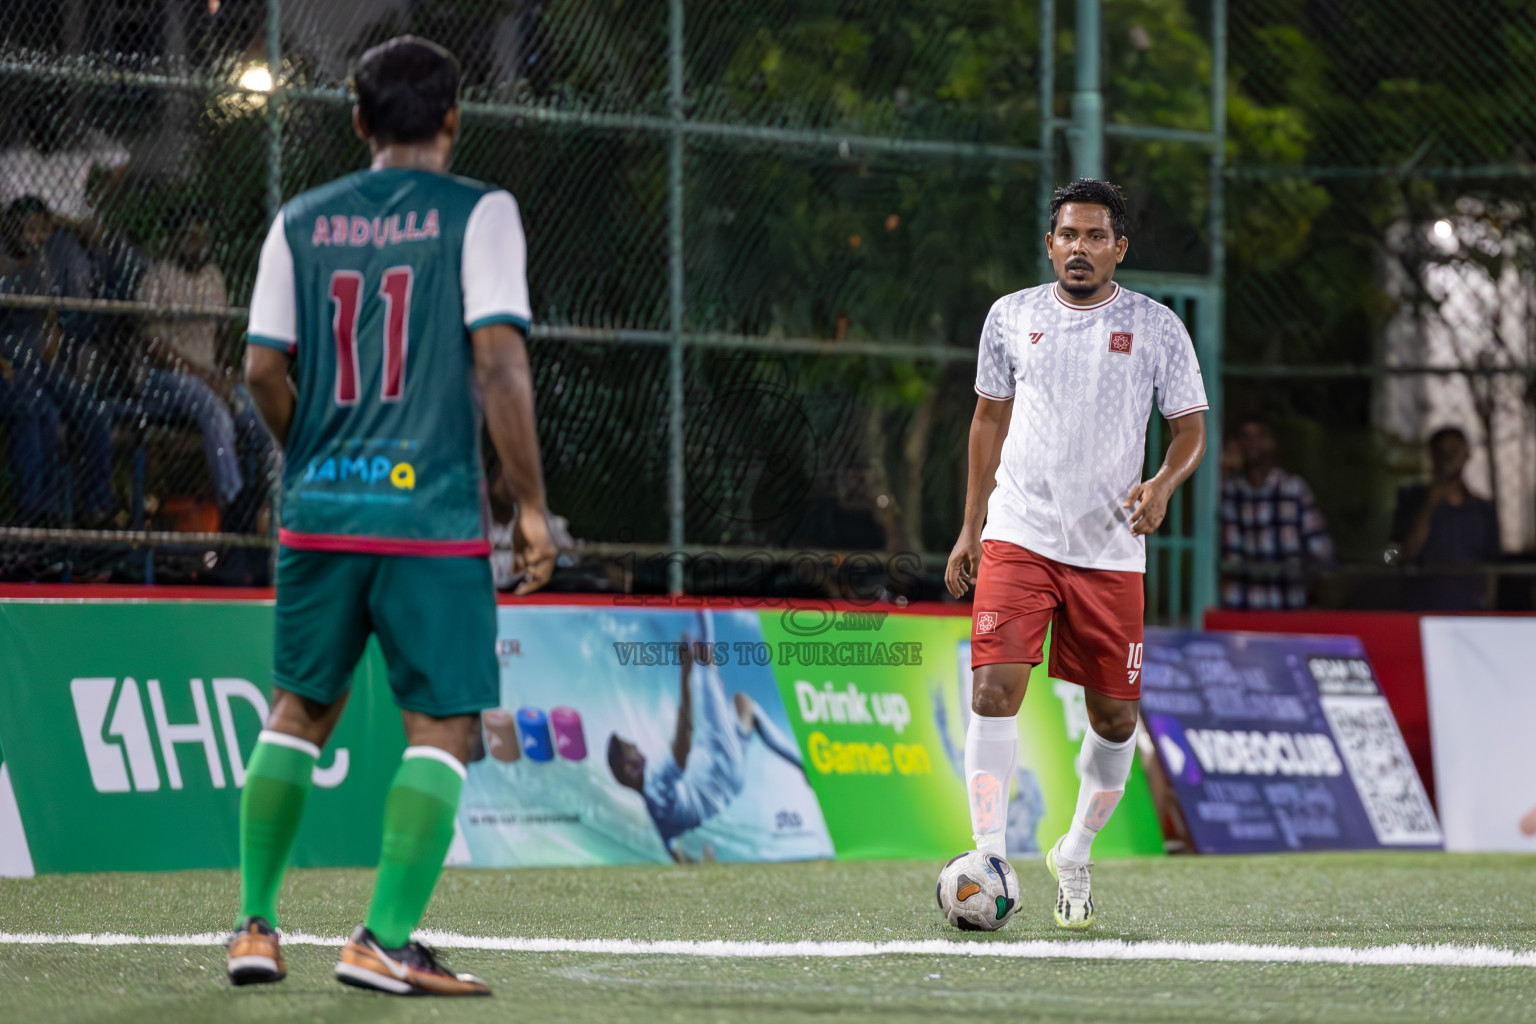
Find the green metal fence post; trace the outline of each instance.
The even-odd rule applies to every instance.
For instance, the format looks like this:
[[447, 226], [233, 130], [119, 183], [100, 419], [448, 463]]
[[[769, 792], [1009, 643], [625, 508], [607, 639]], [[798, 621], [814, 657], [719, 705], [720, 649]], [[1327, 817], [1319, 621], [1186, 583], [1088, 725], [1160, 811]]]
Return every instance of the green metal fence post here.
[[283, 100], [281, 79], [282, 65], [281, 38], [281, 11], [280, 0], [267, 0], [266, 35], [267, 65], [272, 87], [268, 94], [266, 108], [268, 131], [268, 164], [267, 203], [269, 220], [275, 218], [282, 201], [282, 132], [281, 119]]
[[1055, 0], [1040, 0], [1040, 50], [1038, 91], [1040, 112], [1040, 126], [1039, 133], [1041, 156], [1039, 166], [1040, 175], [1038, 185], [1040, 226], [1034, 244], [1041, 246], [1039, 258], [1039, 284], [1052, 280], [1052, 271], [1049, 258], [1044, 251], [1042, 239], [1049, 231], [1049, 206], [1054, 187], [1055, 156], [1054, 151], [1056, 122], [1054, 112], [1055, 40]]
[[1103, 144], [1103, 100], [1101, 90], [1101, 0], [1076, 0], [1076, 29], [1074, 43], [1076, 70], [1072, 109], [1073, 172], [1075, 177], [1102, 178], [1104, 165]]
[[1200, 305], [1198, 331], [1203, 350], [1196, 353], [1203, 367], [1209, 410], [1207, 417], [1208, 448], [1203, 467], [1194, 482], [1195, 516], [1191, 619], [1197, 628], [1203, 624], [1203, 612], [1218, 603], [1220, 456], [1222, 440], [1225, 227], [1224, 186], [1227, 56], [1227, 0], [1212, 0], [1212, 131], [1216, 137], [1210, 155], [1210, 196], [1209, 215], [1211, 285], [1208, 296]]
[[670, 0], [669, 54], [670, 76], [669, 114], [673, 124], [670, 140], [669, 169], [669, 266], [671, 338], [669, 376], [669, 446], [668, 491], [669, 543], [673, 555], [668, 565], [668, 589], [671, 594], [681, 594], [685, 588], [681, 554], [684, 543], [684, 350], [683, 346], [684, 316], [683, 208], [684, 142], [682, 125], [685, 117], [683, 28], [684, 24], [683, 0]]
[[[266, 110], [268, 133], [267, 204], [268, 223], [275, 219], [282, 204], [282, 108], [284, 101], [282, 76], [281, 25], [281, 0], [267, 0], [266, 35], [267, 63], [271, 86], [267, 99]], [[282, 491], [279, 468], [270, 486], [270, 512], [267, 532], [272, 542], [268, 562], [272, 577], [276, 575], [279, 530], [281, 521]]]

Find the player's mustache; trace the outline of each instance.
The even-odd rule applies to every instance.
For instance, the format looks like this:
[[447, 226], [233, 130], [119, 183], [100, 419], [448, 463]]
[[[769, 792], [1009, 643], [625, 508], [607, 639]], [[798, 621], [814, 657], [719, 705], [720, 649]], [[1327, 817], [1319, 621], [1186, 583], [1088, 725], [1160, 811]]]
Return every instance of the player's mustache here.
[[1085, 258], [1079, 257], [1075, 257], [1067, 261], [1065, 265], [1065, 269], [1082, 269], [1090, 272], [1093, 268], [1092, 263]]

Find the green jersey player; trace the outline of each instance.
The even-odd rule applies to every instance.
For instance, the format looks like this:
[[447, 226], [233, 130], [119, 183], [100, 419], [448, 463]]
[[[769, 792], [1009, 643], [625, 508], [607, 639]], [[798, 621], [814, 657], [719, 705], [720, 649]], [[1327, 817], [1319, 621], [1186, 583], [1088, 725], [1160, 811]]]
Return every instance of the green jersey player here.
[[235, 984], [278, 981], [285, 973], [278, 943], [276, 901], [315, 764], [342, 711], [357, 662], [371, 633], [379, 638], [409, 743], [385, 802], [381, 862], [369, 913], [342, 951], [335, 973], [342, 982], [397, 994], [489, 994], [483, 981], [445, 970], [431, 950], [410, 940], [438, 878], [450, 843], [476, 715], [498, 703], [494, 605], [480, 436], [487, 426], [517, 511], [515, 538], [525, 594], [547, 582], [556, 555], [547, 530], [525, 338], [529, 320], [524, 237], [516, 201], [502, 189], [446, 174], [457, 127], [459, 66], [446, 49], [403, 36], [366, 52], [355, 69], [353, 125], [372, 153], [371, 167], [298, 196], [281, 208], [263, 247], [251, 305], [246, 371], [250, 392], [285, 458], [277, 587], [273, 710], [253, 752], [241, 801], [241, 902], [227, 968]]

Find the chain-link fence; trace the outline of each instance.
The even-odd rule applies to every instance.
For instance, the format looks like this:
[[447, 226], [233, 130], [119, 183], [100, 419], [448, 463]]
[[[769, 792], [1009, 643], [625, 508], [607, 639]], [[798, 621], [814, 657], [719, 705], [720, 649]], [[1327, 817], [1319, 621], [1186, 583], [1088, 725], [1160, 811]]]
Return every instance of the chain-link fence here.
[[[1042, 280], [1043, 201], [1082, 142], [1071, 116], [1079, 10], [1067, 0], [820, 0], [810, 3], [271, 0], [26, 0], [8, 3], [0, 37], [0, 183], [8, 209], [0, 314], [6, 321], [2, 572], [27, 578], [262, 577], [271, 529], [270, 452], [236, 384], [244, 311], [265, 226], [281, 199], [361, 166], [364, 151], [349, 129], [346, 71], [366, 47], [406, 30], [443, 42], [463, 61], [465, 125], [454, 169], [506, 186], [520, 199], [528, 231], [539, 420], [551, 504], [581, 543], [567, 585], [660, 587], [677, 551], [698, 561], [673, 586], [819, 591], [852, 573], [924, 597], [960, 523], [976, 334], [995, 297]], [[1264, 413], [1280, 427], [1280, 461], [1309, 478], [1346, 562], [1381, 562], [1396, 485], [1419, 468], [1422, 434], [1464, 410], [1475, 448], [1496, 472], [1506, 550], [1533, 543], [1531, 433], [1532, 4], [1513, 0], [1332, 2], [1196, 0], [1102, 0], [1105, 169], [1134, 199], [1127, 282], [1173, 302], [1190, 323], [1217, 403], [1225, 332], [1231, 411]], [[1166, 616], [1181, 617], [1214, 599], [1219, 463], [1214, 454], [1152, 553]], [[873, 551], [886, 561], [870, 572], [831, 552]]]
[[[1511, 564], [1536, 552], [1536, 107], [1536, 3], [1476, 1], [1451, 5], [1415, 0], [1306, 4], [1263, 0], [1233, 6], [1231, 14], [1233, 158], [1229, 173], [1226, 341], [1229, 409], [1266, 415], [1279, 429], [1281, 462], [1311, 482], [1343, 566], [1315, 582], [1314, 601], [1372, 607], [1533, 607], [1530, 565]], [[1434, 473], [1427, 438], [1445, 426], [1462, 429], [1471, 444], [1466, 486], [1495, 505], [1497, 530], [1479, 529], [1466, 504], [1441, 503], [1428, 545], [1411, 537]]]
[[[248, 424], [236, 374], [257, 249], [275, 202], [359, 166], [364, 150], [350, 132], [345, 74], [366, 47], [406, 30], [443, 42], [463, 61], [465, 126], [454, 170], [508, 186], [520, 200], [529, 236], [539, 417], [550, 500], [588, 552], [634, 554], [600, 573], [611, 584], [659, 573], [655, 552], [767, 553], [730, 568], [773, 588], [792, 587], [791, 552], [859, 551], [924, 553], [946, 549], [958, 519], [974, 340], [992, 298], [1036, 274], [1041, 152], [1038, 13], [1001, 22], [991, 6], [823, 4], [820, 9], [635, 3], [76, 3], [10, 5], [0, 82], [12, 122], [5, 198], [39, 197], [50, 236], [5, 298], [15, 377], [8, 400], [12, 473], [0, 496], [10, 573], [127, 577], [226, 565], [232, 533], [265, 545], [271, 518], [268, 445]], [[109, 530], [159, 531], [150, 554], [91, 542]]]

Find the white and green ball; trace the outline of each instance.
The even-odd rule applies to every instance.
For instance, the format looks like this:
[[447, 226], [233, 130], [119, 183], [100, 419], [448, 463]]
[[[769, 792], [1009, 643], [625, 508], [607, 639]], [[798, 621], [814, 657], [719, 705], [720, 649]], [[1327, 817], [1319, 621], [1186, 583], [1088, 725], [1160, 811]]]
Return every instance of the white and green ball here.
[[1017, 911], [1019, 892], [1017, 874], [1008, 862], [1001, 857], [974, 850], [959, 855], [948, 862], [940, 872], [936, 893], [939, 909], [949, 923], [963, 930], [993, 931], [1002, 928]]

